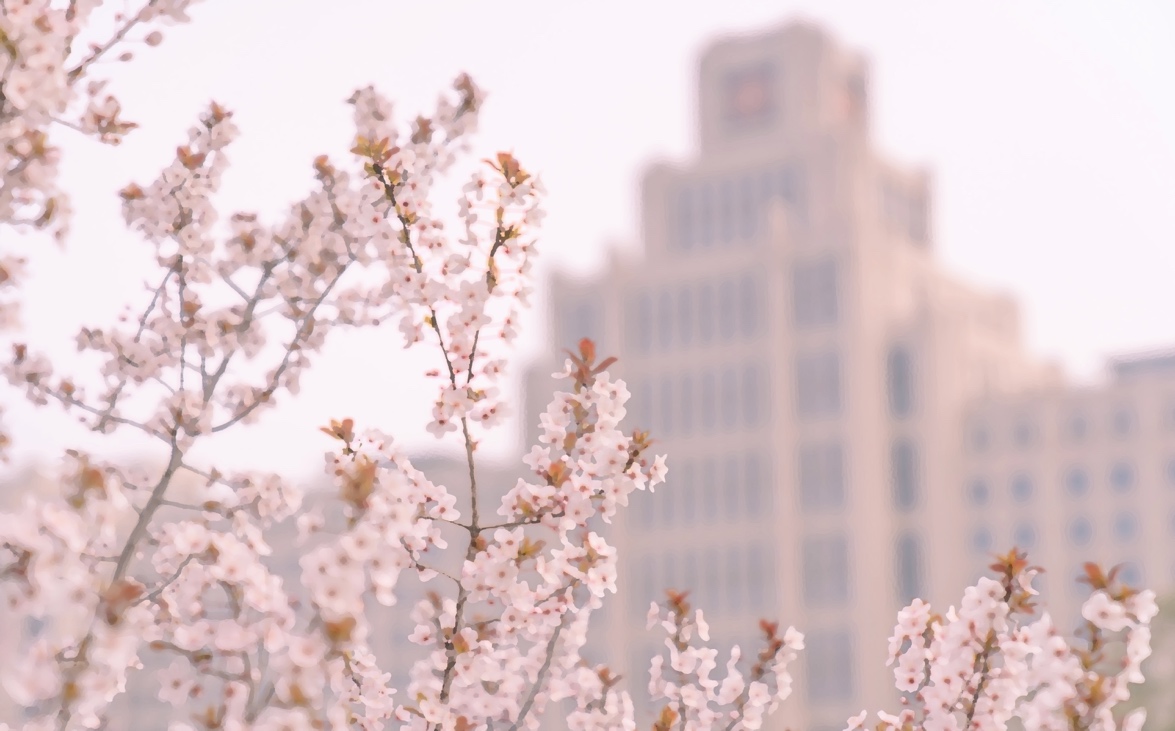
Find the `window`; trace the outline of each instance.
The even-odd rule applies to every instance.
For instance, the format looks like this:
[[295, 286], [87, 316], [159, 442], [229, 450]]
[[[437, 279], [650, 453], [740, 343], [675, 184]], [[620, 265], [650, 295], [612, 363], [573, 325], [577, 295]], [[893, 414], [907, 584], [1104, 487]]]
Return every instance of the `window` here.
[[693, 293], [691, 287], [687, 286], [679, 290], [677, 296], [677, 310], [678, 340], [681, 346], [689, 346], [692, 340], [694, 324], [693, 311]]
[[1121, 581], [1132, 588], [1138, 589], [1142, 587], [1144, 583], [1144, 573], [1138, 562], [1134, 561], [1128, 561], [1123, 563], [1120, 575]]
[[674, 553], [668, 553], [663, 556], [663, 572], [661, 585], [663, 589], [681, 590], [678, 580], [676, 565], [676, 557]]
[[1025, 419], [1016, 422], [1013, 432], [1013, 440], [1017, 447], [1026, 448], [1032, 445], [1035, 440], [1035, 426], [1029, 421]]
[[739, 309], [738, 318], [741, 336], [748, 338], [758, 335], [760, 324], [760, 314], [762, 307], [760, 300], [760, 292], [759, 279], [753, 275], [747, 274], [742, 276], [739, 286]]
[[1014, 499], [1018, 502], [1026, 502], [1031, 498], [1033, 490], [1032, 482], [1030, 478], [1027, 474], [1021, 473], [1013, 477], [1011, 487], [1011, 492]]
[[643, 614], [648, 608], [651, 599], [649, 589], [653, 582], [653, 575], [652, 556], [647, 554], [631, 567], [634, 569], [629, 597], [629, 603], [630, 611], [635, 614]]
[[972, 546], [977, 553], [986, 553], [991, 549], [992, 543], [992, 538], [991, 531], [984, 527], [979, 527], [973, 532], [972, 539]]
[[742, 376], [742, 400], [743, 424], [749, 428], [758, 427], [762, 422], [762, 414], [765, 410], [763, 404], [764, 396], [761, 392], [761, 369], [758, 364], [744, 366]]
[[592, 301], [581, 301], [568, 304], [563, 311], [561, 319], [561, 331], [559, 341], [568, 345], [576, 343], [583, 338], [590, 338], [599, 345], [602, 332], [599, 307]]
[[974, 425], [969, 433], [969, 437], [970, 447], [973, 452], [982, 453], [986, 451], [990, 445], [990, 435], [988, 430], [985, 426], [979, 425]]
[[741, 491], [739, 468], [739, 459], [731, 454], [725, 459], [724, 470], [724, 480], [723, 491], [725, 498], [726, 515], [728, 519], [737, 520], [740, 516], [739, 501], [739, 495]]
[[1087, 474], [1083, 468], [1078, 467], [1074, 467], [1069, 469], [1066, 475], [1065, 480], [1066, 489], [1071, 496], [1078, 497], [1086, 494], [1089, 489], [1089, 482]]
[[1080, 442], [1084, 440], [1088, 433], [1088, 422], [1085, 416], [1081, 414], [1072, 414], [1068, 420], [1066, 430], [1066, 434], [1069, 440], [1073, 442]]
[[914, 196], [910, 201], [909, 235], [912, 241], [919, 243], [924, 243], [927, 239], [927, 208], [925, 199], [920, 196]]
[[1091, 541], [1093, 533], [1090, 521], [1084, 517], [1076, 517], [1070, 523], [1068, 533], [1070, 542], [1077, 546], [1085, 546]]
[[908, 533], [900, 537], [897, 542], [895, 559], [899, 601], [903, 604], [907, 604], [923, 594], [923, 562], [921, 546], [916, 536]]
[[692, 550], [683, 551], [683, 571], [684, 579], [689, 585], [677, 588], [693, 590], [696, 595], [698, 589], [703, 589], [705, 588], [693, 585], [698, 579], [699, 576], [697, 554]]
[[728, 342], [733, 339], [737, 328], [737, 297], [734, 281], [724, 280], [719, 284], [718, 299], [718, 327], [720, 338], [723, 342]]
[[794, 166], [789, 165], [778, 168], [771, 173], [773, 190], [775, 195], [792, 204], [797, 213], [802, 213], [801, 202], [801, 187], [800, 170]]
[[825, 442], [805, 445], [800, 448], [798, 461], [801, 504], [805, 510], [836, 509], [842, 508], [844, 504], [844, 453], [840, 442]]
[[1033, 525], [1027, 522], [1023, 522], [1016, 526], [1013, 536], [1013, 540], [1016, 547], [1025, 550], [1033, 548], [1036, 543], [1036, 531]]
[[1123, 461], [1118, 461], [1112, 467], [1110, 473], [1110, 481], [1113, 488], [1119, 492], [1124, 492], [1129, 490], [1134, 484], [1134, 471], [1131, 465], [1127, 462]]
[[716, 377], [713, 371], [706, 371], [702, 373], [701, 384], [701, 404], [702, 432], [711, 433], [717, 425], [717, 388]]
[[722, 598], [723, 588], [721, 584], [721, 572], [719, 564], [719, 557], [716, 551], [711, 549], [704, 552], [702, 557], [703, 571], [700, 577], [703, 589], [702, 593], [706, 602], [713, 611], [717, 612], [722, 610]]
[[1113, 430], [1116, 436], [1123, 437], [1127, 436], [1133, 431], [1134, 421], [1133, 411], [1128, 406], [1122, 406], [1115, 410], [1112, 421], [1113, 426]]
[[986, 480], [979, 478], [974, 478], [969, 487], [969, 495], [971, 503], [975, 505], [986, 505], [990, 497], [990, 491]]
[[702, 474], [702, 494], [703, 516], [705, 520], [712, 522], [719, 513], [718, 497], [719, 487], [717, 464], [715, 458], [706, 458], [703, 463]]
[[647, 352], [652, 342], [652, 332], [653, 320], [651, 296], [646, 293], [638, 295], [630, 304], [633, 315], [629, 321], [630, 327], [628, 335], [629, 346], [637, 352]]
[[826, 258], [820, 260], [805, 262], [797, 262], [793, 271], [793, 288], [795, 325], [799, 328], [808, 329], [835, 325], [839, 315], [837, 269], [835, 259]]
[[692, 470], [683, 472], [680, 482], [680, 487], [676, 488], [679, 494], [682, 511], [682, 523], [686, 525], [692, 525], [696, 519], [697, 507], [697, 494], [696, 477]]
[[1123, 511], [1117, 514], [1114, 523], [1114, 533], [1116, 538], [1120, 541], [1125, 542], [1131, 541], [1138, 535], [1138, 521], [1135, 513]]
[[814, 703], [839, 703], [849, 701], [855, 695], [852, 638], [848, 629], [835, 630], [813, 630], [805, 634], [805, 653], [808, 699]]
[[762, 461], [758, 452], [750, 452], [745, 456], [743, 485], [745, 494], [744, 507], [747, 516], [762, 518], [765, 512], [770, 511], [771, 484], [764, 474]]
[[709, 248], [713, 245], [715, 237], [715, 203], [712, 185], [708, 183], [701, 183], [698, 190], [700, 197], [696, 223], [697, 223], [698, 241], [702, 249]]
[[722, 244], [728, 244], [734, 240], [736, 228], [736, 205], [734, 185], [731, 180], [722, 180], [719, 184], [719, 206], [720, 240]]
[[891, 449], [891, 461], [893, 498], [895, 506], [899, 509], [908, 510], [916, 506], [920, 499], [919, 470], [917, 450], [911, 442], [905, 439], [897, 439]]
[[909, 416], [912, 411], [913, 397], [913, 378], [910, 351], [904, 346], [894, 346], [889, 352], [887, 360], [887, 390], [891, 415], [896, 418], [903, 418]]
[[758, 175], [756, 181], [756, 193], [758, 204], [760, 208], [760, 216], [764, 215], [768, 209], [767, 204], [780, 194], [777, 188], [776, 177], [774, 171], [770, 170], [765, 170]]
[[774, 568], [762, 545], [758, 543], [753, 543], [748, 546], [747, 565], [747, 576], [754, 579], [747, 582], [748, 608], [753, 611], [764, 609], [768, 603], [774, 600], [774, 591], [775, 583]]
[[699, 320], [699, 331], [700, 341], [704, 344], [709, 344], [713, 340], [715, 333], [715, 314], [713, 285], [707, 284], [701, 284], [699, 290], [699, 306], [698, 310]]
[[720, 399], [723, 428], [729, 431], [734, 430], [738, 425], [739, 407], [737, 374], [733, 367], [723, 368], [721, 379], [721, 394]]
[[636, 386], [632, 394], [632, 414], [635, 425], [640, 428], [646, 428], [650, 425], [652, 408], [652, 384], [648, 378], [637, 378]]
[[840, 412], [841, 406], [840, 375], [840, 361], [837, 351], [827, 351], [814, 353], [801, 354], [797, 357], [796, 376], [796, 402], [799, 416], [804, 419], [810, 419], [834, 416]]
[[659, 499], [662, 507], [661, 522], [663, 526], [670, 527], [674, 527], [676, 518], [675, 511], [678, 493], [675, 489], [667, 489]]
[[663, 351], [668, 350], [672, 347], [673, 335], [673, 307], [672, 296], [669, 291], [663, 291], [658, 295], [657, 310], [657, 335], [658, 347]]
[[811, 607], [824, 607], [843, 604], [848, 600], [849, 588], [847, 541], [843, 535], [825, 535], [823, 536], [808, 536], [803, 539], [802, 554], [804, 597], [805, 603]]
[[677, 224], [677, 235], [680, 248], [687, 251], [693, 247], [695, 237], [694, 204], [694, 192], [690, 186], [684, 185], [678, 192], [676, 204]]
[[683, 436], [690, 436], [693, 432], [693, 376], [689, 374], [683, 374], [679, 382], [681, 396], [677, 403], [677, 409], [678, 427]]
[[659, 392], [659, 414], [660, 422], [659, 429], [662, 436], [670, 436], [674, 430], [674, 419], [673, 408], [675, 399], [673, 397], [673, 384], [671, 379], [667, 377], [660, 381]]
[[755, 198], [754, 179], [749, 175], [744, 175], [739, 179], [738, 202], [738, 210], [739, 236], [745, 240], [752, 239], [756, 233], [757, 219], [757, 207]]
[[655, 521], [654, 504], [654, 494], [642, 490], [638, 496], [635, 492], [630, 499], [636, 503], [634, 507], [637, 509], [638, 522], [643, 527], [652, 527]]
[[742, 610], [743, 587], [744, 583], [743, 574], [744, 565], [742, 551], [739, 546], [732, 546], [728, 548], [727, 558], [726, 583], [725, 591], [728, 607], [731, 612], [738, 612]]
[[1168, 459], [1167, 468], [1167, 479], [1170, 484], [1175, 485], [1175, 458]]

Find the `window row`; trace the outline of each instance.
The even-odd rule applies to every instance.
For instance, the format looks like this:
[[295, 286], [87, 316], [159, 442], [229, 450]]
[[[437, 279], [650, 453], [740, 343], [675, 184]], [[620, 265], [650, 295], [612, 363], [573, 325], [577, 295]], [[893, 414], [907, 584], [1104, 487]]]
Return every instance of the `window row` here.
[[[1037, 547], [1037, 533], [1034, 524], [1029, 521], [1019, 521], [1014, 528], [1012, 540], [1015, 547], [1021, 550], [1030, 550]], [[993, 552], [1006, 550], [1007, 546], [996, 546], [991, 529], [987, 527], [979, 527], [973, 531], [971, 539], [972, 549], [977, 553], [987, 555]]]
[[665, 485], [654, 493], [641, 492], [633, 495], [635, 513], [642, 529], [662, 528], [673, 529], [684, 526], [701, 525], [715, 525], [721, 522], [742, 522], [765, 518], [771, 511], [773, 484], [769, 473], [770, 464], [759, 452], [749, 452], [743, 455], [729, 455], [722, 459], [713, 457], [675, 462]]
[[682, 184], [670, 197], [669, 215], [671, 223], [669, 231], [669, 248], [684, 251], [730, 245], [737, 241], [752, 242], [759, 241], [767, 228], [769, 203], [781, 198], [793, 212], [803, 215], [803, 200], [802, 177], [797, 166], [787, 165], [767, 170]]
[[[1110, 464], [1104, 471], [1106, 484], [1116, 493], [1128, 493], [1136, 487], [1138, 480], [1136, 468], [1132, 463], [1126, 460], [1119, 460]], [[1072, 466], [1064, 470], [1061, 479], [1062, 488], [1067, 495], [1074, 498], [1080, 498], [1090, 493], [1092, 484], [1089, 468], [1082, 466]], [[1019, 472], [1012, 475], [1008, 480], [1009, 493], [1016, 502], [1028, 502], [1035, 493], [1033, 477], [1027, 472]], [[971, 504], [979, 506], [987, 505], [993, 497], [993, 491], [988, 479], [983, 477], [974, 477], [968, 488], [968, 494]], [[1170, 485], [1175, 486], [1175, 457], [1166, 462], [1166, 479]]]
[[[1025, 416], [1012, 421], [1005, 434], [1007, 444], [1016, 448], [1025, 449], [1039, 445], [1044, 438], [1043, 429], [1038, 420]], [[1061, 441], [1073, 445], [1084, 444], [1094, 433], [1096, 419], [1087, 412], [1070, 413], [1057, 428]], [[1136, 434], [1140, 425], [1136, 410], [1132, 406], [1123, 404], [1114, 408], [1102, 417], [1107, 434], [1124, 439]], [[998, 442], [996, 429], [988, 423], [971, 424], [968, 437], [972, 451], [983, 452], [991, 448]], [[1161, 425], [1175, 430], [1175, 404], [1169, 413], [1165, 414]]]
[[[841, 510], [845, 506], [847, 483], [847, 461], [844, 447], [839, 439], [828, 439], [800, 443], [798, 450], [798, 474], [800, 505], [806, 511], [812, 512]], [[893, 506], [905, 512], [914, 509], [922, 498], [920, 457], [915, 443], [911, 439], [899, 438], [892, 443], [890, 455], [890, 480]]]
[[[803, 572], [804, 602], [810, 608], [819, 609], [845, 606], [850, 600], [853, 573], [849, 553], [849, 544], [846, 536], [835, 534], [804, 537], [801, 547], [801, 556]], [[925, 587], [925, 568], [921, 541], [913, 533], [903, 533], [895, 542], [893, 559], [896, 594], [904, 605], [914, 598], [923, 596]]]
[[761, 332], [765, 303], [763, 298], [764, 288], [762, 277], [751, 272], [736, 278], [732, 277], [716, 282], [711, 281], [687, 283], [675, 288], [666, 287], [654, 292], [645, 291], [630, 297], [626, 306], [625, 333], [627, 347], [638, 353], [688, 348], [695, 345], [704, 346], [719, 342], [728, 343], [738, 338], [752, 338]]
[[739, 368], [733, 366], [704, 370], [699, 373], [684, 373], [659, 377], [656, 381], [647, 377], [634, 379], [629, 406], [634, 424], [640, 428], [648, 428], [658, 437], [678, 436], [683, 437], [741, 429], [754, 429], [764, 424], [769, 416], [769, 390], [764, 367], [758, 364], [749, 364]]
[[651, 602], [663, 600], [665, 590], [689, 591], [693, 604], [708, 613], [723, 613], [758, 612], [770, 609], [776, 602], [776, 583], [774, 557], [766, 545], [759, 541], [702, 550], [692, 548], [656, 556], [650, 553], [639, 557], [633, 563], [634, 574], [628, 584], [630, 612], [635, 616], [644, 617]]
[[[624, 324], [626, 346], [637, 353], [663, 352], [757, 337], [762, 332], [768, 306], [766, 299], [766, 284], [761, 273], [749, 272], [737, 277], [731, 277], [718, 281], [694, 282], [631, 295], [626, 302]], [[791, 272], [790, 301], [792, 322], [799, 330], [813, 330], [835, 326], [841, 318], [840, 272], [836, 256], [827, 255], [812, 259], [808, 258], [795, 261]], [[593, 332], [601, 331], [598, 312], [569, 306], [563, 318], [569, 325]], [[563, 339], [574, 342], [585, 335], [569, 332]]]
[[[1110, 527], [1114, 539], [1120, 543], [1130, 543], [1138, 538], [1141, 531], [1140, 522], [1137, 514], [1131, 511], [1118, 511], [1114, 516]], [[1078, 546], [1083, 546], [1091, 542], [1094, 538], [1094, 527], [1090, 520], [1084, 517], [1077, 517], [1070, 522], [1067, 531], [1067, 537], [1072, 544]]]
[[[1135, 542], [1141, 534], [1141, 527], [1138, 515], [1134, 511], [1120, 510], [1114, 514], [1108, 528], [1114, 540], [1121, 545]], [[1096, 538], [1094, 522], [1085, 516], [1076, 516], [1069, 521], [1065, 530], [1065, 538], [1071, 546], [1080, 547], [1089, 545]], [[1012, 538], [1016, 547], [1023, 550], [1030, 550], [1038, 547], [1038, 532], [1033, 522], [1025, 520], [1015, 524]], [[1003, 550], [995, 548], [991, 530], [986, 527], [979, 527], [972, 533], [972, 547], [976, 552], [985, 554], [993, 550]], [[1175, 514], [1171, 524], [1172, 532], [1175, 532]]]

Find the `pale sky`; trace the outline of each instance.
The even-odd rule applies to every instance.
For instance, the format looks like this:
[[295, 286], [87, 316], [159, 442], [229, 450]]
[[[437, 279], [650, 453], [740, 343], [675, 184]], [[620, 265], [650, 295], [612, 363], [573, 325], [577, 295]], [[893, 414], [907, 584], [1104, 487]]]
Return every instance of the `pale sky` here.
[[[114, 192], [131, 180], [151, 181], [210, 98], [235, 111], [242, 138], [233, 146], [223, 212], [255, 209], [271, 222], [311, 186], [310, 160], [321, 152], [342, 153], [352, 131], [346, 98], [356, 86], [374, 83], [395, 100], [403, 117], [426, 111], [458, 72], [467, 70], [489, 93], [476, 143], [480, 154], [508, 148], [545, 180], [550, 192], [541, 247], [543, 268], [590, 271], [602, 264], [607, 241], [637, 246], [636, 192], [642, 167], [657, 159], [685, 161], [695, 152], [695, 67], [701, 48], [713, 38], [802, 18], [819, 22], [871, 60], [873, 133], [878, 145], [898, 161], [932, 169], [936, 202], [935, 242], [944, 265], [975, 283], [1013, 293], [1022, 302], [1029, 346], [1084, 380], [1097, 374], [1106, 355], [1175, 345], [1175, 6], [1169, 2], [991, 2], [978, 6], [928, 1], [712, 2], [414, 2], [267, 0], [206, 0], [192, 9], [193, 23], [168, 31], [165, 43], [128, 65], [110, 68], [127, 117], [143, 125], [121, 149], [112, 150], [66, 136], [66, 178], [78, 209], [74, 236], [65, 253], [39, 248], [25, 306], [26, 340], [52, 353], [69, 370], [76, 327], [109, 322], [148, 272], [148, 249], [122, 229]], [[432, 448], [436, 443], [422, 428], [429, 406], [418, 375], [435, 362], [431, 351], [409, 358], [392, 330], [336, 336], [297, 399], [268, 414], [257, 427], [212, 445], [206, 454], [226, 468], [276, 469], [297, 477], [319, 468], [327, 440], [315, 427], [346, 415], [402, 436], [407, 446]], [[56, 410], [35, 412], [5, 392], [19, 455], [54, 457], [68, 445], [123, 452], [134, 448], [127, 440], [86, 436]], [[530, 319], [512, 375], [544, 343], [543, 316]], [[506, 449], [516, 433], [508, 427], [493, 448]]]

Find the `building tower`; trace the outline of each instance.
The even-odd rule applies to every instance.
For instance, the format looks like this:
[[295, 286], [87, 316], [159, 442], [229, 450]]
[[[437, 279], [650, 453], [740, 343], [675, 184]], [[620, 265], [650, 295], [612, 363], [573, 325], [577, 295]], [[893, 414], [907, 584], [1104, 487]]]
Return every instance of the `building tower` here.
[[[810, 24], [794, 22], [764, 33], [721, 40], [702, 53], [698, 79], [700, 151], [688, 164], [654, 164], [642, 177], [642, 255], [631, 261], [614, 256], [604, 274], [591, 281], [558, 278], [553, 290], [554, 347], [567, 348], [584, 335], [597, 339], [599, 353], [620, 357], [616, 369], [632, 391], [628, 424], [650, 429], [669, 459], [669, 482], [654, 495], [638, 495], [609, 536], [621, 553], [620, 589], [598, 638], [602, 655], [619, 661], [639, 702], [660, 637], [643, 629], [649, 603], [667, 588], [688, 589], [707, 615], [723, 666], [730, 643], [757, 649], [758, 617], [777, 619], [806, 633], [795, 692], [772, 722], [780, 728], [838, 729], [859, 709], [895, 708], [898, 697], [884, 665], [895, 612], [916, 594], [937, 602], [956, 602], [972, 567], [962, 536], [966, 507], [958, 487], [963, 405], [983, 394], [1014, 393], [1059, 377], [1023, 355], [1017, 308], [1011, 300], [974, 291], [946, 276], [934, 259], [929, 176], [888, 163], [870, 144], [868, 65]], [[526, 390], [527, 446], [562, 355], [535, 366]]]

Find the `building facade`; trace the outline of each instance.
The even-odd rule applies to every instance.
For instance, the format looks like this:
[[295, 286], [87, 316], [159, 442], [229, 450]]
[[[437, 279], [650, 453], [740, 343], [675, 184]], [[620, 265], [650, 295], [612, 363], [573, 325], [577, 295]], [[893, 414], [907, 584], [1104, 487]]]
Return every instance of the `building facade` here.
[[[703, 51], [699, 71], [700, 151], [689, 163], [652, 165], [642, 180], [642, 254], [626, 258], [615, 254], [602, 274], [587, 280], [563, 276], [552, 285], [553, 346], [561, 349], [588, 335], [599, 342], [598, 353], [620, 357], [615, 369], [630, 385], [629, 425], [650, 429], [669, 462], [668, 484], [654, 495], [639, 494], [612, 530], [621, 557], [620, 590], [599, 641], [641, 696], [649, 659], [663, 639], [642, 629], [649, 603], [667, 588], [691, 589], [723, 654], [731, 643], [755, 647], [758, 618], [776, 619], [804, 630], [807, 646], [799, 661], [795, 693], [773, 722], [779, 728], [838, 729], [858, 710], [897, 706], [892, 676], [883, 666], [896, 611], [914, 596], [956, 604], [977, 557], [963, 537], [976, 520], [959, 482], [973, 456], [960, 436], [965, 414], [976, 402], [1061, 386], [1059, 370], [1026, 355], [1015, 301], [977, 290], [947, 273], [935, 259], [930, 178], [886, 160], [870, 140], [868, 65], [810, 24], [792, 23], [767, 32], [718, 42]], [[527, 446], [553, 383], [548, 378], [561, 356], [534, 368], [526, 387]]]
[[965, 448], [958, 489], [965, 497], [969, 519], [966, 535], [972, 575], [979, 571], [989, 547], [1017, 544], [1047, 570], [1039, 582], [1062, 626], [1073, 627], [1079, 619], [1079, 607], [1090, 587], [1077, 581], [1085, 561], [1120, 567], [1125, 582], [1165, 592], [1175, 583], [1175, 458], [1175, 353], [1165, 352], [1115, 359], [1109, 363], [1109, 381], [1095, 388], [1053, 388], [980, 401], [967, 408], [963, 438]]

